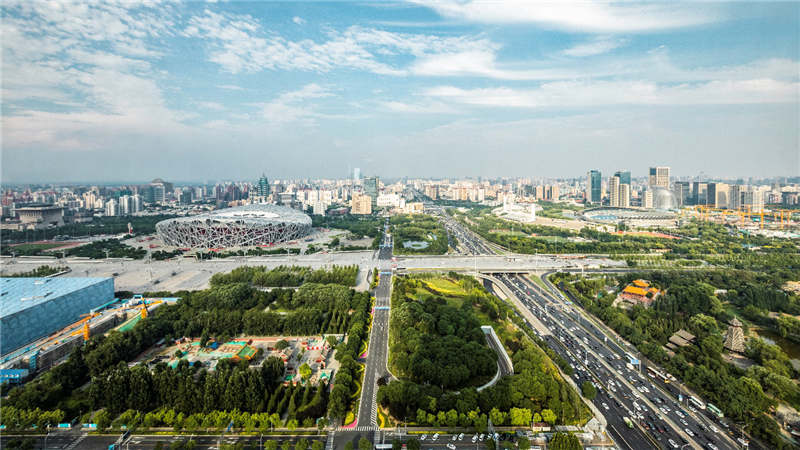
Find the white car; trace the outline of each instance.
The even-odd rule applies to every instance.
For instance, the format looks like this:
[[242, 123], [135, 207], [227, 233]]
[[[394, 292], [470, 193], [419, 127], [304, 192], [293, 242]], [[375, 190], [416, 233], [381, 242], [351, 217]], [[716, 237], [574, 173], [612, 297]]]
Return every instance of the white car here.
[[602, 403], [602, 406], [607, 410], [609, 410], [609, 408], [607, 404], [606, 403]]
[[478, 435], [474, 435], [471, 441], [473, 442], [471, 443], [476, 443], [478, 439]]
[[452, 438], [453, 441], [456, 441], [458, 439], [458, 435], [453, 435]]
[[485, 434], [480, 434], [479, 439], [482, 443], [483, 442], [485, 438]]
[[690, 436], [694, 437], [694, 433], [689, 429], [687, 428], [686, 427], [684, 431]]
[[432, 441], [436, 441], [438, 439], [439, 435], [438, 433], [437, 433], [433, 435], [432, 440]]
[[463, 433], [462, 433], [458, 435], [458, 440], [461, 441], [463, 439], [464, 435]]
[[710, 425], [709, 427], [714, 433], [718, 433], [719, 431], [717, 427], [713, 425]]
[[451, 444], [453, 443], [448, 443], [447, 446], [447, 448], [451, 450], [455, 450], [456, 449], [455, 445]]
[[680, 447], [675, 442], [675, 441], [671, 439], [668, 440], [670, 441], [668, 441], [672, 447], [676, 449]]
[[420, 440], [423, 441], [427, 438], [428, 435], [426, 434], [424, 434], [420, 436]]

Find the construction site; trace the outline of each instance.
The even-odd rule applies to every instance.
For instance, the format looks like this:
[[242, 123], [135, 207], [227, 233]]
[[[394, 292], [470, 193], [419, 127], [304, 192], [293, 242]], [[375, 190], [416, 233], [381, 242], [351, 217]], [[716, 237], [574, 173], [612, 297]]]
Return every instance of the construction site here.
[[[91, 309], [86, 314], [75, 311], [79, 319], [62, 328], [50, 333], [45, 337], [29, 342], [22, 347], [3, 355], [0, 365], [0, 372], [15, 370], [24, 370], [27, 374], [19, 381], [24, 382], [24, 378], [32, 377], [47, 370], [68, 356], [73, 349], [82, 345], [93, 336], [106, 333], [113, 329], [123, 331], [133, 328], [139, 320], [153, 313], [155, 309], [166, 302], [176, 302], [178, 298], [144, 298], [140, 295], [126, 300], [114, 299]], [[113, 296], [113, 282], [111, 292]], [[41, 310], [33, 313], [42, 313]]]
[[701, 220], [730, 225], [735, 225], [741, 228], [759, 230], [784, 231], [797, 237], [800, 230], [800, 210], [770, 209], [763, 207], [744, 206], [739, 209], [730, 209], [718, 208], [713, 205], [698, 205], [694, 207], [693, 216]]

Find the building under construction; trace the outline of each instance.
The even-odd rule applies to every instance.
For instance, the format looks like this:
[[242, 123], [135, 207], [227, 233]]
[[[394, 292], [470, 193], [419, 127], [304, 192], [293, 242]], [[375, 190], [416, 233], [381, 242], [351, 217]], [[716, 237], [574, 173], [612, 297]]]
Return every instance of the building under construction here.
[[54, 278], [4, 278], [0, 280], [0, 343], [0, 355], [4, 356], [17, 350], [23, 349], [30, 344], [81, 320], [81, 316], [93, 309], [114, 300], [114, 278], [70, 277]]

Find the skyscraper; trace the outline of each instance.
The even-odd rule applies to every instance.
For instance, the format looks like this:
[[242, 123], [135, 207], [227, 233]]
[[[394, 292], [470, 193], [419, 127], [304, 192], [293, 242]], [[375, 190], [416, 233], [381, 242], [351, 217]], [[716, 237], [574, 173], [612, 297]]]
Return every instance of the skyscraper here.
[[670, 179], [670, 167], [651, 167], [649, 174], [649, 185], [651, 186], [655, 185], [665, 187], [663, 188], [669, 189]]
[[619, 192], [620, 178], [616, 175], [609, 178], [609, 191], [610, 207], [619, 207]]
[[353, 180], [356, 181], [360, 181], [361, 179], [361, 172], [360, 168], [354, 168], [353, 173]]
[[364, 177], [363, 190], [365, 196], [370, 196], [373, 209], [377, 208], [377, 200], [379, 193], [379, 177]]
[[270, 188], [268, 180], [266, 176], [262, 172], [262, 176], [259, 181], [257, 191], [259, 196], [265, 199], [270, 195]]
[[619, 171], [615, 173], [615, 176], [619, 178], [619, 184], [626, 184], [630, 186], [631, 184], [631, 176], [629, 171]]
[[586, 196], [587, 202], [592, 203], [600, 203], [602, 199], [601, 174], [599, 171], [593, 170], [587, 173]]

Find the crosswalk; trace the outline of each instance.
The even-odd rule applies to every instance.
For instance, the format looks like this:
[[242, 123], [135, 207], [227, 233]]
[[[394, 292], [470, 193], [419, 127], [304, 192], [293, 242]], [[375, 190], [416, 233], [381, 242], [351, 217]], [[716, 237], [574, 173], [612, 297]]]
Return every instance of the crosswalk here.
[[351, 428], [339, 428], [338, 431], [376, 431], [380, 429], [376, 426], [370, 425], [365, 425], [363, 426], [358, 426]]
[[333, 443], [334, 439], [335, 431], [331, 431], [327, 436], [325, 450], [333, 450]]
[[67, 447], [66, 446], [66, 450], [71, 450], [77, 447], [87, 436], [87, 434], [81, 434], [76, 441], [71, 444]]

